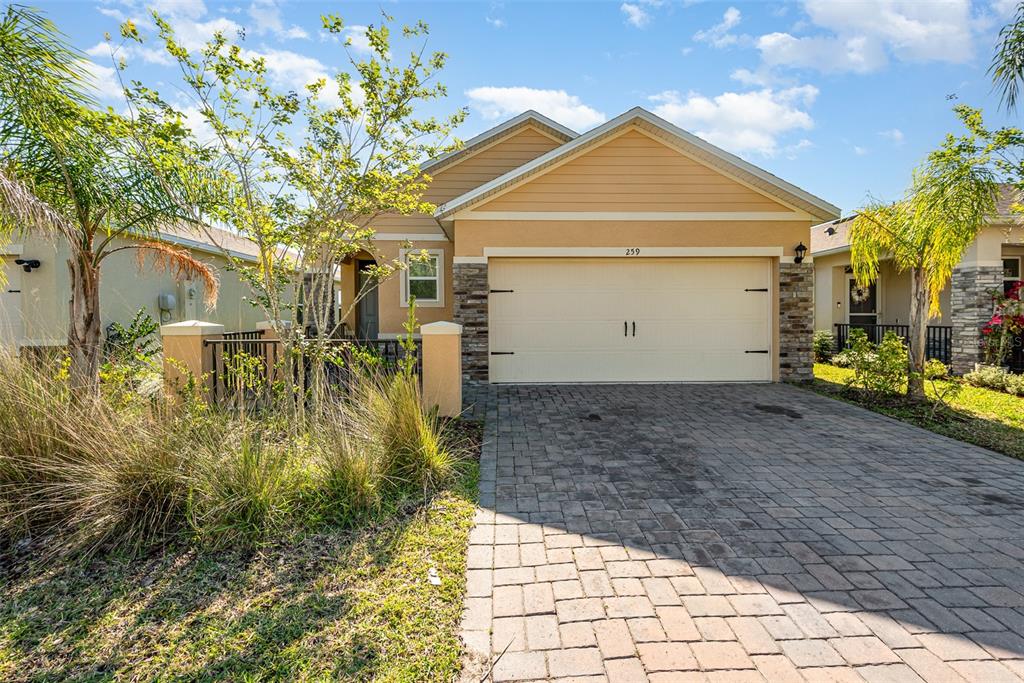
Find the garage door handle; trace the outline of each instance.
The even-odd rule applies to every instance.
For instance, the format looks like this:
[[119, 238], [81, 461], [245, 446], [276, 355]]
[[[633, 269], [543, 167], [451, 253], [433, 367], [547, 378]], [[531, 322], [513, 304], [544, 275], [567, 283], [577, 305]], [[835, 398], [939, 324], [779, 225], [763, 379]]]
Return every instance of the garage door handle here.
[[770, 350], [746, 350], [745, 353], [748, 354], [768, 354]]
[[624, 336], [628, 336], [628, 321], [624, 321]]
[[769, 288], [747, 288], [743, 290], [746, 292], [767, 292]]
[[636, 324], [634, 320], [632, 323], [632, 336], [635, 337], [636, 335]]
[[490, 355], [514, 355], [514, 352], [513, 352], [492, 351], [491, 353], [490, 351]]
[[8, 293], [14, 294], [15, 293], [21, 293], [21, 290], [8, 289], [7, 292]]
[[489, 293], [512, 293], [515, 291], [512, 289], [491, 289], [490, 288]]

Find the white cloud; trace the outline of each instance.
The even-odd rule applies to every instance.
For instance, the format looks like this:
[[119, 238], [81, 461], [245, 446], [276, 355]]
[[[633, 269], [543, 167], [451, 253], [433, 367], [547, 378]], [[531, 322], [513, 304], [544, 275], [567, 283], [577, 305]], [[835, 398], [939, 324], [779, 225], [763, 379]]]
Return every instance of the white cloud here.
[[507, 25], [504, 20], [500, 18], [493, 18], [489, 16], [485, 17], [485, 19], [488, 24], [495, 28], [503, 28]]
[[254, 32], [258, 35], [271, 33], [282, 39], [299, 39], [308, 38], [307, 32], [297, 25], [285, 27], [281, 14], [281, 9], [276, 0], [253, 0], [248, 10], [249, 15], [252, 20]]
[[570, 95], [563, 90], [549, 90], [524, 87], [479, 87], [466, 91], [471, 104], [486, 119], [490, 120], [517, 115], [527, 110], [532, 109], [569, 127], [578, 130], [586, 130], [605, 121], [607, 117], [602, 113], [582, 103], [577, 96]]
[[772, 33], [761, 36], [756, 44], [766, 65], [814, 69], [825, 72], [843, 72], [866, 73], [884, 68], [890, 57], [907, 62], [932, 62], [965, 63], [974, 55], [974, 34], [980, 25], [978, 19], [972, 16], [970, 0], [860, 0], [856, 2], [836, 2], [832, 0], [804, 0], [804, 6], [812, 26], [826, 31], [815, 35], [799, 36], [788, 33]]
[[650, 14], [642, 7], [638, 4], [626, 2], [621, 4], [620, 9], [626, 16], [626, 22], [638, 28], [643, 28], [649, 24], [650, 20]]
[[730, 7], [724, 12], [722, 21], [708, 29], [695, 33], [693, 37], [695, 41], [708, 43], [714, 47], [719, 48], [727, 47], [736, 43], [738, 38], [729, 31], [741, 22], [741, 13], [736, 7]]
[[740, 68], [735, 70], [730, 74], [730, 78], [748, 86], [766, 87], [772, 84], [775, 80], [768, 71], [764, 69], [760, 69], [753, 71], [744, 68]]
[[367, 26], [359, 25], [353, 25], [345, 28], [343, 36], [350, 48], [356, 52], [369, 53], [371, 50], [370, 42], [366, 35]]
[[676, 91], [666, 91], [650, 97], [656, 104], [653, 112], [716, 145], [737, 153], [752, 152], [766, 156], [775, 155], [779, 150], [779, 138], [792, 131], [813, 129], [814, 121], [805, 109], [813, 103], [818, 94], [818, 89], [809, 84], [778, 90], [768, 88], [744, 93], [726, 92], [712, 98], [693, 92], [683, 95]]
[[149, 8], [168, 17], [178, 19], [186, 19], [197, 20], [205, 15], [207, 11], [205, 4], [203, 0], [150, 0], [144, 4]]
[[896, 146], [900, 146], [904, 143], [905, 137], [903, 132], [897, 128], [893, 128], [887, 130], [881, 131], [877, 134], [880, 136], [891, 141]]
[[[136, 59], [152, 64], [168, 65], [172, 64], [172, 59], [164, 49], [156, 47], [147, 47], [143, 45], [136, 45], [128, 43], [116, 47], [115, 59], [124, 59], [129, 63]], [[90, 56], [109, 63], [111, 57], [110, 53], [111, 45], [105, 41], [101, 41], [91, 48], [87, 49], [85, 53]]]
[[203, 22], [187, 20], [172, 21], [176, 36], [181, 45], [191, 51], [202, 49], [218, 31], [230, 39], [243, 28], [239, 24], [225, 17], [219, 17]]
[[109, 102], [114, 101], [124, 102], [124, 93], [114, 67], [104, 66], [90, 60], [82, 59], [80, 63], [85, 72], [87, 85], [93, 90], [98, 99]]
[[884, 66], [887, 60], [885, 53], [879, 42], [862, 36], [855, 36], [844, 38], [820, 37], [795, 37], [787, 33], [771, 33], [760, 37], [756, 44], [761, 53], [762, 61], [769, 66], [784, 66], [816, 69], [823, 72], [845, 72], [866, 73]]
[[860, 146], [854, 145], [853, 148], [855, 155], [859, 156], [863, 156], [867, 155], [869, 150], [865, 148]]

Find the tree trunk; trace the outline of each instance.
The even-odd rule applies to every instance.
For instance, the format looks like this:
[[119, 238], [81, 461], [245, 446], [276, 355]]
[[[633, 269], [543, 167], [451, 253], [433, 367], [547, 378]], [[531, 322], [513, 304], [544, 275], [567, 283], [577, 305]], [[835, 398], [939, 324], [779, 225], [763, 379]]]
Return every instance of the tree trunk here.
[[924, 380], [924, 371], [926, 356], [926, 339], [928, 319], [929, 303], [928, 289], [924, 270], [916, 267], [911, 273], [911, 293], [909, 331], [909, 344], [910, 348], [908, 374], [908, 396], [917, 399], [925, 399]]
[[99, 369], [102, 347], [100, 316], [100, 272], [93, 259], [91, 247], [75, 253], [68, 261], [71, 289], [70, 311], [68, 333], [68, 352], [70, 360], [69, 372], [72, 389], [77, 393], [93, 395], [99, 392]]

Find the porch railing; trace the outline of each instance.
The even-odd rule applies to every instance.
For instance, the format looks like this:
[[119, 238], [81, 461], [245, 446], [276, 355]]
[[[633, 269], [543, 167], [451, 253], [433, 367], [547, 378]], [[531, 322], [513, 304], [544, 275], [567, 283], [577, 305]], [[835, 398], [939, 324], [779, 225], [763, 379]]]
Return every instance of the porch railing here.
[[[205, 340], [204, 345], [212, 355], [211, 362], [212, 400], [217, 403], [239, 400], [244, 403], [256, 401], [277, 372], [281, 371], [282, 346], [279, 339], [265, 339], [262, 331], [245, 331], [225, 334], [222, 339]], [[337, 350], [335, 361], [321, 361], [328, 385], [334, 388], [345, 388], [354, 366], [376, 364], [384, 373], [395, 369], [407, 353], [398, 339], [332, 339], [327, 342]], [[422, 364], [421, 342], [416, 340], [415, 372], [420, 373]], [[309, 379], [313, 361], [306, 359], [303, 367], [294, 369], [295, 374], [301, 372]]]
[[[910, 344], [910, 331], [909, 325], [897, 324], [893, 325], [885, 324], [852, 324], [841, 323], [835, 324], [837, 349], [842, 350], [848, 348], [851, 329], [860, 329], [864, 331], [869, 341], [877, 344], [881, 341], [887, 332], [891, 331]], [[952, 348], [952, 326], [935, 326], [929, 325], [926, 329], [925, 352], [927, 359], [936, 359], [947, 365], [951, 364]]]

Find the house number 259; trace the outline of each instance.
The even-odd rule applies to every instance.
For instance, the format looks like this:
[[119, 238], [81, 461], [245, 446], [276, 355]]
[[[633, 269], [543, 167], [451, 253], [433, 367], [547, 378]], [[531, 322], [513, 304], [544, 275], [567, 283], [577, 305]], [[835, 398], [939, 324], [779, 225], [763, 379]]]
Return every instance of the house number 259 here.
[[627, 256], [636, 256], [640, 254], [640, 249], [638, 248], [627, 248], [625, 254]]

